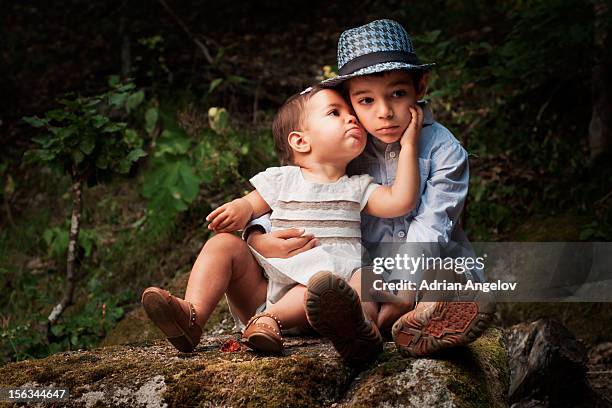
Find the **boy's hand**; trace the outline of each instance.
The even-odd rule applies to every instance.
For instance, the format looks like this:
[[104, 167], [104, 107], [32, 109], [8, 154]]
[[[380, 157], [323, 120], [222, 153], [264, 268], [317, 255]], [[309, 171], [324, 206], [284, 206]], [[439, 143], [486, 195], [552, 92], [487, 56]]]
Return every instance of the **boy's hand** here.
[[415, 304], [415, 293], [411, 291], [399, 291], [397, 295], [391, 293], [386, 291], [378, 291], [371, 289], [369, 294], [382, 304], [381, 305], [378, 315], [376, 325], [383, 331], [390, 330], [392, 326], [401, 316], [414, 308]]
[[400, 141], [402, 147], [407, 144], [411, 144], [415, 146], [418, 144], [418, 139], [422, 128], [423, 122], [423, 111], [421, 107], [416, 105], [409, 108], [411, 115], [411, 120], [408, 126], [404, 132]]
[[263, 256], [269, 258], [288, 258], [310, 249], [316, 246], [318, 242], [312, 234], [304, 234], [303, 230], [293, 228], [291, 229], [283, 230], [266, 233], [259, 231], [254, 231], [249, 234], [247, 241], [255, 250]]
[[243, 229], [250, 220], [253, 213], [253, 209], [250, 203], [243, 198], [239, 198], [223, 205], [211, 212], [205, 219], [210, 222], [207, 228], [217, 233], [224, 232], [232, 232]]

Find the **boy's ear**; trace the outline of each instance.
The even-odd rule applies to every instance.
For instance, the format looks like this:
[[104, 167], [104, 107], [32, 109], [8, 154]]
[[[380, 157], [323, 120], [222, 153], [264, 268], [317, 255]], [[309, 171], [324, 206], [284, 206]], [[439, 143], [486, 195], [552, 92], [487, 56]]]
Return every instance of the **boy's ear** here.
[[429, 72], [425, 72], [422, 76], [419, 82], [418, 87], [419, 90], [417, 96], [417, 100], [419, 100], [423, 98], [426, 93], [427, 89], [429, 76]]
[[310, 143], [308, 139], [303, 132], [297, 131], [292, 131], [288, 136], [288, 142], [291, 148], [296, 152], [302, 153], [306, 153], [310, 152], [311, 148]]

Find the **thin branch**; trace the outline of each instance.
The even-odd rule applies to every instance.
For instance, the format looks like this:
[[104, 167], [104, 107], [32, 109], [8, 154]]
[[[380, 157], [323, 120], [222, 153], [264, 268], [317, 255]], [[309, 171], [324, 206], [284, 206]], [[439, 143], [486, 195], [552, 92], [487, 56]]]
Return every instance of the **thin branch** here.
[[80, 228], [80, 221], [82, 205], [82, 181], [79, 177], [73, 182], [72, 189], [72, 194], [73, 198], [72, 211], [67, 260], [66, 288], [62, 300], [53, 309], [48, 317], [48, 327], [54, 325], [67, 307], [73, 303], [73, 298], [76, 285], [76, 275], [75, 271], [76, 265], [76, 254], [78, 239]]
[[210, 65], [215, 65], [214, 60], [211, 55], [208, 49], [198, 38], [194, 36], [185, 23], [170, 7], [165, 0], [157, 0], [165, 9], [177, 23], [181, 28], [190, 38], [202, 52], [205, 58]]

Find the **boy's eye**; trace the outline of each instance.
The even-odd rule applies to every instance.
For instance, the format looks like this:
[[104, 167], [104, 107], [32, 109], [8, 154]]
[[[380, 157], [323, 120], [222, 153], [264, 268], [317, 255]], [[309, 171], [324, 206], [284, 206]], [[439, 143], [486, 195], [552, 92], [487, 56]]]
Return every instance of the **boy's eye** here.
[[392, 93], [393, 98], [394, 97], [402, 97], [407, 95], [407, 92], [404, 90], [397, 90]]
[[361, 99], [357, 102], [360, 104], [365, 105], [373, 103], [373, 98], [369, 97], [366, 97]]
[[328, 114], [329, 115], [335, 116], [339, 116], [339, 110], [337, 109], [333, 109], [329, 111]]

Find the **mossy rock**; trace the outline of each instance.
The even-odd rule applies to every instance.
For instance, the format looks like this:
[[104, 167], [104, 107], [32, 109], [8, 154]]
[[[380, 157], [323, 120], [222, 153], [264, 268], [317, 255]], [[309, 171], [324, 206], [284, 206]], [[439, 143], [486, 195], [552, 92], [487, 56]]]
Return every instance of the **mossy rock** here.
[[287, 343], [287, 352], [283, 358], [261, 356], [245, 349], [235, 352], [220, 352], [221, 345], [234, 336], [204, 337], [194, 353], [178, 353], [165, 340], [126, 346], [112, 346], [89, 351], [61, 353], [44, 359], [12, 363], [0, 368], [0, 387], [28, 385], [34, 387], [53, 385], [70, 388], [69, 406], [177, 406], [224, 406], [283, 407], [289, 404], [298, 407], [329, 405], [339, 398], [352, 380], [354, 373], [342, 364], [331, 347], [317, 339], [290, 339]]
[[338, 407], [421, 407], [425, 406], [446, 407], [500, 407], [507, 406], [507, 393], [509, 385], [509, 375], [506, 349], [501, 331], [491, 328], [478, 340], [467, 347], [448, 349], [431, 358], [413, 359], [402, 358], [393, 348], [387, 349], [379, 359], [379, 363], [360, 375], [344, 400]]
[[[558, 320], [565, 326], [578, 338], [589, 344], [596, 344], [607, 341], [612, 341], [612, 303], [526, 303], [499, 303], [497, 307], [501, 322], [506, 327], [522, 322], [529, 322], [544, 318], [548, 318]], [[567, 213], [563, 213], [547, 217], [535, 217], [527, 221], [516, 230], [511, 239], [515, 241], [530, 242], [572, 242], [579, 241], [581, 227], [592, 220], [590, 216]]]
[[549, 303], [539, 302], [537, 303], [498, 303], [497, 308], [501, 321], [505, 327], [524, 322], [529, 322], [541, 319], [551, 319], [558, 320], [574, 334], [578, 339], [582, 340], [587, 344], [593, 345], [612, 340], [612, 303]]
[[62, 353], [43, 359], [13, 363], [0, 367], [0, 387], [33, 386], [69, 387], [71, 396], [68, 406], [230, 406], [271, 407], [356, 406], [360, 407], [433, 405], [454, 407], [473, 406], [503, 406], [506, 402], [508, 372], [505, 348], [500, 329], [491, 329], [469, 347], [456, 348], [427, 359], [409, 359], [401, 357], [390, 342], [385, 345], [385, 350], [373, 364], [362, 371], [345, 367], [328, 341], [315, 338], [287, 338], [285, 356], [279, 357], [261, 356], [243, 348], [235, 352], [220, 352], [221, 345], [233, 336], [205, 336], [193, 354], [178, 353], [165, 341], [143, 342], [139, 344], [112, 346], [93, 350]]

